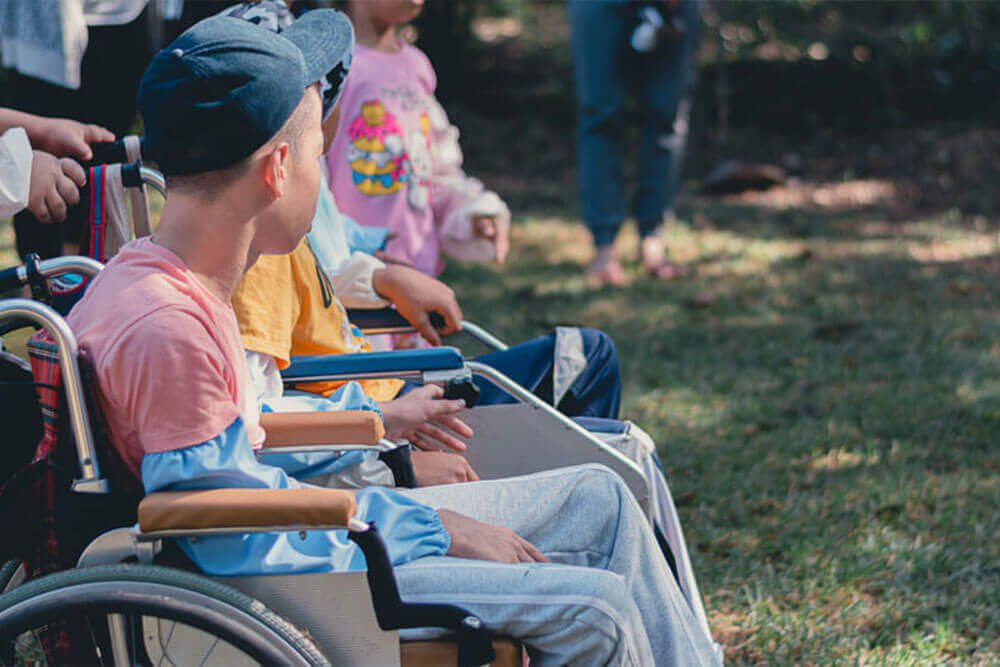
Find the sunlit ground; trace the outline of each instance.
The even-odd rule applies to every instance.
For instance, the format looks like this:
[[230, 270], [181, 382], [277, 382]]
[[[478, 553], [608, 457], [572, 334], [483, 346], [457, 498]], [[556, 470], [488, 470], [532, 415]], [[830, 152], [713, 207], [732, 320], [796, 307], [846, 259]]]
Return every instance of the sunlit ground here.
[[[656, 437], [681, 512], [713, 628], [732, 662], [997, 662], [1000, 658], [1000, 473], [994, 445], [1000, 421], [1000, 306], [995, 284], [1000, 258], [997, 233], [962, 225], [949, 214], [889, 223], [884, 210], [893, 196], [890, 184], [856, 182], [791, 188], [726, 200], [691, 200], [667, 237], [673, 255], [696, 268], [694, 277], [671, 283], [656, 283], [633, 270], [634, 284], [624, 289], [594, 288], [580, 272], [589, 255], [588, 237], [572, 218], [528, 218], [516, 227], [512, 263], [504, 269], [450, 266], [444, 277], [457, 287], [467, 316], [515, 341], [544, 333], [559, 323], [603, 328], [618, 342], [626, 385], [623, 412]], [[622, 253], [635, 255], [635, 236], [621, 238]]]
[[[512, 342], [548, 332], [554, 325], [571, 324], [603, 328], [618, 342], [625, 381], [624, 415], [646, 428], [657, 440], [687, 533], [715, 636], [726, 646], [729, 662], [997, 663], [1000, 658], [1000, 472], [994, 444], [1000, 421], [1000, 303], [994, 281], [1000, 268], [998, 234], [948, 214], [888, 222], [891, 184], [863, 181], [799, 186], [727, 200], [688, 200], [667, 238], [675, 258], [690, 263], [696, 273], [688, 279], [663, 284], [644, 277], [631, 265], [633, 284], [625, 289], [596, 288], [581, 276], [590, 252], [588, 236], [572, 217], [526, 217], [515, 226], [513, 259], [505, 269], [452, 265], [443, 277], [456, 287], [467, 316]], [[5, 265], [12, 256], [9, 228], [0, 230]], [[634, 234], [621, 238], [622, 254], [635, 256]]]

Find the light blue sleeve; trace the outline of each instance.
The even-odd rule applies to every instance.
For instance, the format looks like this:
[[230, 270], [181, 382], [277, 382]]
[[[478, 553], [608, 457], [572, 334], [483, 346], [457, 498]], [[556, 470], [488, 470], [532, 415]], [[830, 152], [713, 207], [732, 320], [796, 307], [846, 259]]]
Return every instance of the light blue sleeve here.
[[[357, 410], [375, 411], [381, 416], [381, 411], [377, 403], [363, 391], [361, 385], [356, 382], [349, 382], [340, 387], [328, 397], [294, 390], [285, 391], [282, 397], [263, 400], [261, 408], [263, 412], [307, 412]], [[364, 451], [264, 454], [260, 459], [268, 465], [276, 466], [298, 479], [308, 479], [324, 475], [336, 474], [378, 456], [378, 452], [371, 450]]]
[[360, 251], [370, 255], [384, 248], [389, 232], [387, 228], [362, 226], [352, 219], [340, 212], [332, 193], [329, 188], [324, 175], [320, 187], [320, 191], [311, 229], [307, 235], [320, 266], [328, 271], [336, 271], [349, 260], [353, 251]]
[[384, 227], [367, 226], [361, 225], [347, 215], [341, 214], [342, 223], [348, 246], [352, 252], [357, 251], [372, 255], [377, 251], [384, 250], [390, 230]]
[[[214, 576], [332, 572], [366, 569], [363, 554], [347, 537], [346, 531], [293, 531], [266, 533], [201, 537], [196, 541], [178, 539], [180, 547], [204, 573]], [[250, 446], [242, 420], [238, 417], [223, 433], [203, 443], [178, 450], [149, 454], [144, 457], [141, 470], [145, 492], [215, 488], [309, 488], [278, 468], [259, 463]], [[422, 557], [444, 555], [450, 546], [450, 537], [441, 522], [436, 511], [389, 489], [370, 487], [356, 492], [359, 519], [377, 524], [394, 565], [400, 565]]]

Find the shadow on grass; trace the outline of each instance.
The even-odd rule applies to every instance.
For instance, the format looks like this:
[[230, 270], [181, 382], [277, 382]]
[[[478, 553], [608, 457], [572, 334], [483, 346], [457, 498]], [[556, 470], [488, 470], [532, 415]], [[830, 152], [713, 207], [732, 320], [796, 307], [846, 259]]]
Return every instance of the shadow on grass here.
[[[952, 226], [943, 218], [907, 224], [901, 234], [856, 234], [858, 210], [824, 216], [803, 213], [805, 223], [819, 232], [806, 241], [780, 233], [780, 224], [763, 214], [747, 219], [732, 210], [734, 225], [698, 230], [682, 224], [670, 237], [670, 247], [698, 268], [694, 277], [665, 284], [640, 277], [628, 288], [592, 288], [580, 276], [585, 253], [570, 226], [554, 221], [529, 222], [516, 231], [513, 264], [504, 271], [486, 267], [450, 266], [444, 278], [457, 289], [467, 316], [515, 343], [565, 323], [605, 329], [618, 344], [625, 381], [624, 415], [647, 429], [657, 441], [684, 521], [715, 630], [734, 662], [873, 660], [990, 662], [1000, 658], [1000, 590], [995, 585], [1000, 554], [1000, 468], [993, 452], [1000, 412], [1000, 301], [995, 288], [998, 262], [981, 233]], [[943, 244], [945, 260], [934, 259], [934, 244]], [[863, 212], [882, 225], [878, 209]]]

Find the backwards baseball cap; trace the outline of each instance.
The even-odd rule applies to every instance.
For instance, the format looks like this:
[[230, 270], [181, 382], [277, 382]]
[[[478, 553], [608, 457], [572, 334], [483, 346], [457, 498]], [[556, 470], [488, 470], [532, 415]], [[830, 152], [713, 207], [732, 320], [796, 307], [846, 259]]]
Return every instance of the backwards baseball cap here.
[[279, 35], [237, 18], [217, 16], [198, 22], [153, 58], [139, 85], [138, 104], [145, 125], [146, 153], [167, 176], [215, 171], [237, 164], [267, 142], [281, 129], [301, 100], [306, 88], [326, 77], [353, 47], [353, 32], [346, 16], [333, 10], [313, 10], [298, 20]]
[[[218, 15], [243, 19], [270, 31], [280, 33], [292, 26], [296, 19], [296, 14], [289, 8], [284, 0], [249, 0], [229, 7], [221, 11]], [[320, 79], [324, 122], [330, 116], [338, 100], [351, 65], [354, 51], [354, 30], [348, 18], [343, 16], [344, 22], [349, 33], [350, 44], [334, 67]], [[306, 4], [301, 1], [296, 4], [296, 10]]]

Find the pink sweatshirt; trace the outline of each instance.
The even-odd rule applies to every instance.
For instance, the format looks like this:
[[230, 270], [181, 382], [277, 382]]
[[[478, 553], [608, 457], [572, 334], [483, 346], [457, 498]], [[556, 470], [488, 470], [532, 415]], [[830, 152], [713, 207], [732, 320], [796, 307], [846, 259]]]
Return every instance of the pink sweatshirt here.
[[485, 262], [496, 258], [493, 241], [475, 236], [471, 219], [478, 215], [496, 215], [501, 225], [509, 225], [510, 212], [496, 194], [485, 190], [480, 182], [465, 175], [461, 168], [462, 156], [458, 143], [458, 130], [452, 125], [434, 96], [436, 77], [428, 58], [417, 48], [401, 42], [401, 52], [389, 54], [357, 46], [353, 64], [340, 101], [341, 115], [340, 129], [327, 155], [331, 188], [341, 212], [365, 225], [389, 227], [397, 236], [387, 244], [387, 253], [411, 261], [415, 268], [434, 276], [442, 270], [441, 251], [460, 259]]

